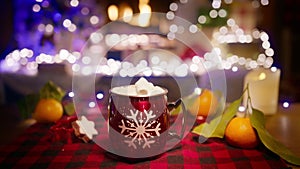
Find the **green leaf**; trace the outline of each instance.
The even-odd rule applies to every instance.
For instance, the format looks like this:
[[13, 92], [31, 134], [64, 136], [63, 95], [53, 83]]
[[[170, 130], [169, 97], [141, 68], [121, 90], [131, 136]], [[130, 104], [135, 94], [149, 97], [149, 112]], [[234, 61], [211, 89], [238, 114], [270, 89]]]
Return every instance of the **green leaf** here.
[[40, 98], [53, 98], [60, 102], [64, 96], [65, 95], [65, 91], [63, 91], [60, 87], [56, 85], [51, 81], [50, 81], [46, 83], [40, 91], [39, 94], [40, 94]]
[[222, 116], [218, 116], [216, 117], [208, 123], [206, 122], [196, 127], [192, 130], [192, 134], [193, 133], [197, 134], [206, 138], [215, 137], [222, 137], [218, 135], [215, 132], [215, 131], [218, 127], [219, 122], [222, 120]]
[[[223, 114], [217, 114], [217, 116], [212, 119], [209, 123], [205, 122], [206, 123], [201, 124], [193, 129], [192, 132], [196, 134], [200, 135], [207, 138], [213, 137], [222, 138], [224, 137], [225, 130], [228, 123], [236, 114], [241, 103], [242, 98], [239, 98], [239, 99], [230, 104]], [[221, 105], [220, 108], [222, 107]]]
[[[184, 104], [187, 109], [192, 106], [192, 105], [199, 96], [198, 94], [194, 93], [191, 94], [183, 98], [182, 100]], [[181, 105], [177, 107], [170, 111], [170, 115], [177, 115], [181, 112], [182, 108]]]
[[218, 126], [214, 132], [212, 136], [217, 137], [217, 136], [221, 138], [225, 137], [224, 136], [225, 130], [227, 126], [227, 125], [230, 121], [236, 114], [241, 103], [241, 98], [235, 101], [231, 104], [229, 106], [225, 111], [220, 122], [219, 122]]
[[22, 118], [25, 119], [30, 118], [40, 98], [39, 94], [29, 94], [31, 95], [26, 95], [25, 97], [18, 101], [17, 106], [18, 104], [18, 108]]
[[253, 110], [251, 117], [250, 115], [250, 120], [252, 125], [256, 130], [261, 141], [268, 149], [275, 153], [288, 162], [292, 164], [299, 165], [300, 165], [300, 157], [298, 157], [285, 146], [275, 139], [265, 128], [265, 123], [264, 114], [260, 111], [256, 109], [253, 108], [252, 110]]
[[66, 114], [70, 116], [75, 114], [75, 110], [73, 102], [71, 102], [63, 106], [66, 113]]

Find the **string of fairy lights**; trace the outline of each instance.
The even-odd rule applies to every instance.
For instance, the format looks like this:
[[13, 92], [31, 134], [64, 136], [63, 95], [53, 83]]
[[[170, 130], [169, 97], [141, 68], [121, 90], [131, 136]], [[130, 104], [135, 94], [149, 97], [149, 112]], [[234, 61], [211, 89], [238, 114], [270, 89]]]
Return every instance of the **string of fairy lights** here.
[[[214, 49], [222, 58], [222, 65], [220, 68], [228, 70], [230, 69], [234, 72], [236, 72], [240, 66], [245, 66], [247, 70], [254, 69], [260, 66], [267, 68], [271, 67], [273, 63], [273, 59], [274, 51], [271, 47], [268, 34], [255, 28], [250, 34], [245, 33], [245, 31], [239, 27], [239, 26], [233, 18], [228, 18], [227, 22], [226, 20], [227, 25], [221, 26], [218, 30], [213, 33], [213, 37], [212, 42], [213, 46], [223, 45], [233, 43], [244, 43], [251, 44], [254, 40], [262, 42], [261, 47], [265, 50], [257, 55], [256, 59], [248, 58], [234, 54], [228, 56], [227, 52], [223, 52], [221, 48], [215, 47]], [[213, 0], [211, 4], [211, 9], [207, 15], [200, 15], [197, 20], [199, 26], [191, 25], [189, 31], [193, 33], [203, 26], [210, 20], [218, 17], [223, 18], [227, 17], [228, 13], [226, 9], [222, 8], [222, 0]], [[177, 2], [172, 2], [169, 7], [170, 11], [167, 12], [166, 17], [169, 20], [173, 20], [176, 15], [176, 11], [179, 10], [179, 6]], [[269, 0], [260, 0], [262, 1], [253, 0], [252, 3], [253, 8], [258, 8], [262, 5], [263, 7], [269, 4]], [[175, 25], [170, 25], [170, 31], [167, 38], [174, 39], [175, 33], [178, 29], [179, 26]], [[199, 63], [194, 60], [198, 61], [198, 56], [193, 57], [193, 66], [192, 70], [194, 70], [195, 64]], [[224, 3], [228, 5], [233, 3], [233, 0], [224, 0]], [[188, 0], [180, 0], [179, 3], [184, 4], [188, 3]], [[271, 70], [275, 70], [274, 66]]]
[[[274, 51], [271, 47], [268, 34], [255, 28], [251, 33], [246, 33], [236, 22], [233, 18], [228, 18], [225, 25], [220, 27], [214, 32], [212, 41], [213, 45], [225, 45], [231, 43], [244, 43], [249, 44], [255, 41], [261, 41], [261, 46], [264, 51], [258, 54], [257, 59], [247, 58], [242, 56], [234, 55], [225, 56], [225, 52], [219, 47], [215, 47], [212, 53], [206, 53], [203, 57], [197, 56], [193, 56], [190, 62], [186, 63], [181, 63], [175, 60], [163, 61], [158, 57], [154, 56], [149, 60], [142, 60], [136, 65], [129, 62], [122, 62], [118, 60], [104, 58], [101, 65], [97, 69], [96, 73], [107, 75], [113, 75], [116, 73], [123, 77], [127, 76], [132, 77], [142, 73], [143, 76], [162, 76], [166, 74], [184, 77], [187, 76], [189, 70], [196, 74], [200, 74], [213, 67], [229, 70], [236, 72], [243, 66], [247, 69], [254, 69], [261, 66], [266, 68], [270, 68], [274, 73], [278, 68], [272, 67]], [[86, 56], [82, 56], [81, 52], [71, 52], [65, 49], [59, 50], [57, 54], [53, 55], [45, 53], [35, 54], [33, 50], [27, 48], [17, 49], [8, 54], [1, 63], [1, 71], [18, 72], [21, 70], [24, 74], [35, 75], [38, 71], [39, 64], [50, 64], [61, 63], [70, 65], [71, 71], [86, 74], [86, 67], [90, 64], [91, 60]], [[91, 42], [98, 43], [104, 39], [106, 45], [112, 47], [119, 42], [124, 45], [133, 47], [153, 43], [148, 35], [128, 34], [108, 34], [104, 35], [99, 33], [91, 33], [90, 38]], [[211, 4], [212, 8], [207, 15], [200, 15], [197, 19], [198, 23], [190, 25], [188, 32], [192, 34], [197, 32], [209, 19], [218, 17], [223, 18], [228, 17], [228, 12], [222, 6], [222, 0], [213, 0]], [[166, 14], [166, 20], [172, 20], [176, 17], [176, 13], [179, 9], [179, 3], [182, 5], [188, 3], [188, 0], [181, 0], [178, 2], [174, 2], [169, 5], [169, 10]], [[176, 34], [185, 31], [180, 25], [171, 24], [169, 28], [169, 32], [167, 35], [168, 40], [174, 40]], [[77, 25], [67, 18], [62, 21], [62, 26], [70, 32], [76, 32]], [[37, 31], [48, 33], [53, 33], [54, 29], [53, 25], [49, 24], [40, 24]], [[47, 6], [46, 1], [40, 0], [36, 0], [37, 4], [32, 5], [32, 12], [39, 12], [42, 8]], [[269, 0], [253, 0], [251, 5], [255, 8], [269, 4]], [[93, 26], [99, 24], [99, 17], [94, 15], [88, 19]], [[222, 58], [221, 65], [215, 65], [215, 56], [213, 53], [217, 53]], [[81, 3], [77, 0], [71, 0], [68, 4], [72, 7], [77, 7]], [[89, 12], [89, 9], [85, 7], [81, 9], [81, 13], [86, 16]], [[103, 99], [103, 93], [97, 93], [97, 99]], [[282, 106], [285, 108], [289, 108], [289, 102], [284, 102]], [[224, 0], [224, 4], [231, 4], [234, 0]], [[89, 107], [94, 107], [96, 103], [90, 103]], [[74, 93], [70, 91], [69, 96], [73, 97]], [[136, 71], [143, 67], [143, 72]], [[154, 39], [157, 42], [163, 39]]]
[[[246, 34], [237, 24], [233, 18], [228, 18], [227, 25], [219, 27], [218, 31], [214, 32], [212, 43], [222, 44], [235, 43], [251, 43], [255, 40], [260, 40], [262, 43], [263, 53], [258, 54], [257, 59], [247, 58], [235, 55], [228, 56], [224, 56], [225, 54], [220, 48], [216, 47], [212, 50], [222, 57], [222, 64], [216, 67], [222, 69], [231, 70], [234, 72], [238, 71], [240, 66], [245, 66], [246, 69], [254, 69], [260, 66], [267, 68], [271, 67], [273, 63], [273, 59], [274, 51], [271, 47], [268, 34], [265, 32], [254, 29], [251, 34]], [[30, 72], [36, 73], [39, 64], [48, 63], [46, 64], [61, 63], [71, 64], [72, 71], [76, 72], [81, 70], [81, 65], [77, 63], [79, 61], [84, 64], [88, 63], [86, 57], [82, 57], [79, 52], [70, 52], [62, 48], [57, 54], [53, 55], [42, 53], [34, 58], [34, 51], [30, 49], [25, 48], [20, 50], [15, 50], [6, 56], [5, 60], [1, 64], [3, 69], [15, 72], [23, 68]], [[179, 76], [186, 76], [188, 73], [174, 73], [177, 72], [187, 72], [188, 68], [192, 72], [200, 74], [204, 72], [201, 66], [203, 66], [209, 70], [214, 64], [214, 59], [210, 59], [213, 54], [207, 53], [204, 57], [194, 56], [191, 60], [191, 62], [180, 65], [176, 64], [171, 68], [168, 68], [169, 73]], [[105, 40], [107, 46], [111, 46], [116, 41], [121, 41], [126, 44], [125, 42], [128, 41], [127, 45], [135, 46], [142, 42], [145, 45], [149, 44], [149, 38], [145, 35], [120, 35], [116, 34], [100, 35], [91, 34], [90, 39], [94, 41], [96, 36], [99, 40]], [[198, 23], [190, 25], [189, 30], [191, 34], [199, 31], [199, 25], [204, 24], [208, 20], [208, 16], [212, 18], [221, 17], [227, 17], [228, 14], [226, 10], [222, 8], [222, 0], [213, 0], [211, 4], [212, 8], [208, 15], [200, 15], [198, 18]], [[100, 71], [96, 72], [101, 73], [108, 75], [112, 75], [124, 67], [119, 61], [111, 59], [106, 59], [106, 63], [100, 66]], [[181, 0], [178, 2], [174, 2], [169, 5], [170, 10], [166, 14], [166, 19], [171, 20], [175, 18], [176, 12], [179, 8], [178, 3], [184, 4], [188, 3], [188, 0]], [[170, 31], [167, 35], [168, 39], [171, 40], [175, 39], [175, 34], [184, 31], [179, 25], [172, 24], [169, 29]], [[77, 26], [69, 19], [64, 19], [62, 25], [71, 32], [75, 31]], [[42, 8], [42, 6], [46, 6], [45, 1], [41, 0], [36, 0], [38, 4], [34, 4], [32, 8], [33, 12], [39, 12]], [[135, 72], [131, 70], [139, 66], [135, 66], [130, 64], [129, 69], [120, 71], [122, 75], [133, 76], [137, 74], [127, 73], [129, 72]], [[43, 31], [52, 32], [54, 27], [49, 24], [48, 25], [40, 24], [38, 28]], [[259, 7], [261, 5], [268, 5], [269, 1], [265, 0], [258, 1], [254, 0], [252, 3], [255, 8]], [[76, 7], [80, 4], [78, 0], [72, 0], [69, 2], [71, 7]], [[89, 21], [93, 24], [99, 23], [99, 18], [92, 16]], [[162, 70], [167, 69], [165, 62], [164, 64], [158, 64]], [[225, 5], [233, 3], [233, 0], [224, 0]], [[163, 75], [160, 73], [154, 74], [149, 71], [145, 75]], [[85, 14], [88, 9], [82, 8], [81, 13]], [[152, 63], [146, 63], [148, 64], [143, 66], [148, 66]], [[180, 70], [176, 70], [176, 68], [180, 68]], [[138, 38], [141, 41], [137, 42]], [[145, 64], [145, 61], [140, 62]], [[150, 71], [153, 68], [149, 67]]]

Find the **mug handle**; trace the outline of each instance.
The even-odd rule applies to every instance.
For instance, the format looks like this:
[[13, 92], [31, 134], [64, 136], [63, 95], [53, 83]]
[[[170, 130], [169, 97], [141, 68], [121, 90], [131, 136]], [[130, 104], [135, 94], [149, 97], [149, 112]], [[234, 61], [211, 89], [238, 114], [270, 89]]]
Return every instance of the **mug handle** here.
[[186, 108], [184, 104], [182, 99], [181, 98], [177, 100], [178, 101], [168, 103], [167, 106], [167, 107], [169, 111], [169, 112], [174, 109], [181, 105], [182, 107], [182, 111], [183, 115], [181, 124], [182, 126], [180, 135], [179, 135], [175, 132], [170, 131], [168, 134], [171, 138], [182, 139], [184, 137], [184, 133], [186, 129], [186, 127], [187, 113]]

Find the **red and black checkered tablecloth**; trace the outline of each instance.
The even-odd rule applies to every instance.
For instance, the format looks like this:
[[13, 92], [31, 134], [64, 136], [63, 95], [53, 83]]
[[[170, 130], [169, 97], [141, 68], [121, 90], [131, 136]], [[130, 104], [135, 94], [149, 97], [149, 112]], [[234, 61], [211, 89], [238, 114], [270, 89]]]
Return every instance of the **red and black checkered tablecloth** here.
[[0, 152], [0, 169], [21, 168], [36, 168], [40, 169], [45, 168], [52, 168], [56, 169], [63, 168], [142, 168], [174, 168], [178, 169], [182, 168], [195, 169], [207, 168], [242, 169], [266, 169], [287, 168], [287, 166], [281, 158], [262, 147], [254, 150], [248, 150], [231, 147], [222, 140], [218, 139], [211, 139], [203, 144], [197, 143], [197, 136], [189, 133], [186, 138], [180, 143], [177, 148], [163, 154], [159, 157], [151, 160], [133, 163], [129, 163], [116, 160], [96, 144], [92, 142], [91, 143], [75, 142], [70, 144], [59, 142], [49, 142], [46, 138], [51, 124], [35, 124], [27, 129], [24, 134], [12, 143], [2, 148]]

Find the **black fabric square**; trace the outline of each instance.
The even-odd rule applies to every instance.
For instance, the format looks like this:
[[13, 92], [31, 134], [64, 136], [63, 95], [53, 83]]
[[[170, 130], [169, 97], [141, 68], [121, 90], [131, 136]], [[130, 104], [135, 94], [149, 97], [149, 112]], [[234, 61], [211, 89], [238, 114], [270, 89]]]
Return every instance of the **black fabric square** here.
[[43, 152], [42, 155], [43, 156], [51, 156], [55, 157], [60, 151], [56, 150], [47, 150]]
[[116, 166], [117, 162], [115, 161], [104, 161], [100, 164], [99, 168], [111, 168]]
[[67, 168], [78, 168], [83, 166], [84, 164], [84, 162], [70, 162], [72, 163], [68, 163], [66, 167]]
[[79, 150], [75, 152], [75, 155], [88, 155], [90, 152], [90, 150]]
[[48, 168], [49, 164], [50, 163], [35, 163], [29, 168], [32, 169], [37, 169]]
[[210, 151], [211, 151], [211, 148], [209, 147], [199, 146], [201, 147], [196, 147], [197, 151], [197, 152]]
[[25, 156], [27, 153], [28, 152], [21, 151], [17, 151], [19, 150], [15, 151], [9, 154], [7, 157], [9, 160], [9, 158], [18, 157], [20, 158]]
[[199, 157], [200, 164], [216, 164], [216, 159], [213, 157], [207, 157], [203, 158], [204, 157], [200, 158]]
[[184, 163], [183, 156], [169, 156], [167, 157], [168, 163], [169, 164], [183, 164]]
[[232, 161], [236, 162], [234, 161], [246, 161], [250, 160], [246, 157], [241, 157], [243, 156], [239, 157], [234, 157], [233, 156]]

